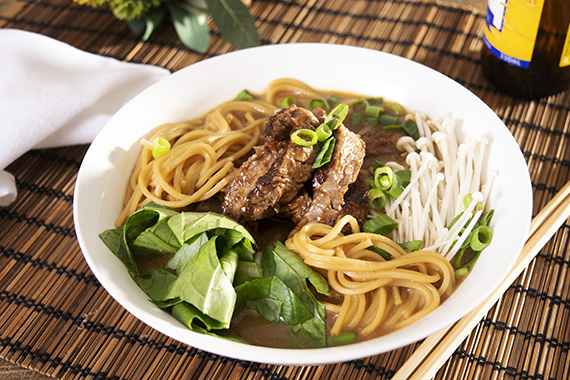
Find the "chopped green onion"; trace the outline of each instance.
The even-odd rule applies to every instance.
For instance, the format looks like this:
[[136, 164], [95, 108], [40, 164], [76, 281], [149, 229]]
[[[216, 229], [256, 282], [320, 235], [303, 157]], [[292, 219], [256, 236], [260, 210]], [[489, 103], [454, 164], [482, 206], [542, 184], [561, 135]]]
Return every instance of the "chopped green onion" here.
[[377, 119], [381, 116], [385, 109], [379, 106], [368, 105], [365, 110], [365, 115], [369, 117], [371, 117]]
[[392, 259], [392, 256], [386, 251], [382, 249], [375, 246], [371, 246], [367, 248], [367, 249], [378, 254], [387, 261]]
[[400, 170], [395, 173], [395, 174], [398, 179], [400, 185], [404, 188], [408, 186], [410, 184], [411, 180], [411, 171], [409, 170]]
[[492, 230], [487, 226], [481, 225], [474, 229], [470, 235], [470, 245], [471, 249], [476, 252], [481, 251], [487, 247], [491, 242], [493, 235]]
[[467, 268], [463, 267], [461, 268], [456, 270], [455, 273], [456, 277], [461, 277], [466, 276], [469, 272], [469, 270]]
[[334, 346], [346, 344], [354, 342], [357, 338], [355, 333], [353, 331], [349, 331], [341, 334], [337, 336], [328, 337], [327, 340], [327, 345], [330, 346]]
[[415, 140], [419, 139], [419, 130], [415, 121], [408, 119], [403, 123], [402, 128], [405, 131], [407, 135], [411, 137]]
[[389, 190], [392, 186], [394, 182], [394, 173], [392, 169], [388, 166], [384, 166], [377, 168], [374, 172], [374, 183], [376, 187], [380, 189], [385, 191]]
[[171, 146], [170, 142], [166, 139], [162, 137], [159, 137], [154, 141], [152, 151], [152, 157], [156, 159], [165, 154], [170, 150]]
[[323, 142], [329, 138], [332, 134], [332, 131], [327, 124], [323, 123], [316, 129], [317, 138], [319, 142]]
[[383, 98], [381, 97], [374, 97], [372, 98], [367, 98], [366, 100], [371, 103], [381, 103], [379, 104], [383, 103]]
[[328, 102], [331, 104], [338, 104], [340, 100], [340, 98], [335, 94], [331, 94], [328, 99]]
[[478, 225], [482, 225], [487, 226], [489, 225], [492, 218], [494, 214], [494, 209], [492, 209], [488, 211], [481, 216], [478, 222]]
[[390, 188], [386, 190], [386, 193], [395, 199], [399, 197], [403, 191], [404, 188], [400, 185], [399, 178], [396, 174], [393, 178], [393, 182]]
[[385, 130], [401, 130], [403, 129], [402, 126], [394, 125], [390, 125], [386, 126], [383, 126], [382, 129]]
[[366, 99], [362, 98], [353, 102], [352, 105], [353, 109], [358, 112], [364, 112], [367, 106], [368, 107], [369, 106], [369, 102]]
[[369, 125], [374, 126], [377, 124], [378, 119], [374, 117], [367, 117], [367, 119], [366, 120]]
[[[463, 199], [463, 203], [465, 208], [467, 208], [469, 206], [473, 199], [473, 197], [471, 193], [468, 193]], [[477, 202], [475, 210], [480, 211], [478, 210], [482, 210], [483, 207], [481, 202]]]
[[462, 263], [462, 259], [466, 251], [463, 247], [456, 255], [453, 262], [453, 266], [458, 269], [462, 268], [466, 268], [475, 263], [479, 257], [481, 253], [481, 251], [475, 252], [471, 250], [467, 250], [471, 256], [472, 257], [468, 258], [466, 262]]
[[401, 115], [404, 111], [403, 107], [399, 104], [393, 103], [395, 104], [389, 104], [385, 106], [387, 108], [392, 111], [395, 115]]
[[348, 114], [349, 110], [349, 106], [345, 104], [339, 104], [333, 109], [325, 119], [324, 124], [327, 124], [331, 130], [336, 130], [339, 124], [342, 123]]
[[370, 199], [369, 204], [369, 208], [376, 211], [383, 209], [385, 206], [387, 201], [385, 193], [380, 189], [378, 188], [373, 188], [369, 190], [369, 195]]
[[280, 104], [280, 107], [283, 108], [287, 108], [291, 106], [292, 104], [296, 104], [296, 102], [294, 98], [290, 96], [288, 96], [282, 100]]
[[307, 106], [311, 111], [316, 108], [321, 108], [325, 110], [327, 110], [330, 108], [328, 103], [325, 99], [321, 98], [314, 98], [310, 99]]
[[334, 151], [335, 141], [334, 137], [330, 137], [329, 139], [325, 140], [317, 157], [312, 167], [316, 169], [321, 167], [330, 162]]
[[370, 179], [364, 179], [365, 182], [369, 189], [373, 189], [374, 187], [374, 181]]
[[423, 242], [422, 240], [414, 240], [410, 241], [399, 244], [403, 249], [409, 252], [412, 252], [420, 250], [422, 246]]
[[352, 114], [351, 120], [351, 124], [354, 126], [358, 126], [362, 124], [363, 118], [363, 114], [361, 113], [356, 113], [356, 112]]
[[459, 214], [455, 216], [448, 226], [447, 225], [448, 230], [452, 228], [454, 224], [458, 221], [463, 214], [463, 212], [460, 212]]
[[291, 135], [291, 140], [298, 145], [305, 147], [307, 147], [315, 145], [317, 141], [317, 134], [315, 131], [308, 129], [300, 129], [296, 131]]
[[251, 100], [255, 99], [255, 98], [246, 88], [239, 93], [235, 99], [236, 100]]
[[393, 230], [397, 228], [398, 223], [391, 218], [385, 214], [380, 214], [374, 218], [369, 220], [364, 223], [363, 227], [363, 231], [368, 232], [384, 235], [390, 234]]
[[397, 123], [398, 122], [398, 118], [394, 116], [388, 115], [381, 115], [379, 118], [379, 123], [383, 125], [393, 125]]

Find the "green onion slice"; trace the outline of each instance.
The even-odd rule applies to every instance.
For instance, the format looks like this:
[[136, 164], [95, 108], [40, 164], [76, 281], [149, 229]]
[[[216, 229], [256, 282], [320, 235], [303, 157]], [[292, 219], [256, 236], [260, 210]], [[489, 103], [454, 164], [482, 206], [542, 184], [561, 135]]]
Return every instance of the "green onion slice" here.
[[383, 126], [382, 129], [385, 130], [403, 130], [402, 126], [394, 125], [386, 125], [388, 126]]
[[327, 110], [330, 108], [328, 102], [323, 98], [313, 98], [311, 99], [310, 99], [307, 106], [311, 111], [316, 108], [321, 108], [325, 110]]
[[352, 114], [351, 120], [351, 124], [354, 126], [358, 126], [362, 124], [363, 120], [363, 114], [361, 113], [356, 113], [356, 112]]
[[494, 214], [494, 209], [491, 209], [482, 215], [478, 221], [478, 225], [480, 225], [489, 226], [489, 225]]
[[470, 235], [470, 246], [472, 250], [477, 252], [481, 251], [487, 247], [491, 242], [493, 235], [492, 230], [487, 226], [481, 225], [474, 229]]
[[357, 112], [365, 112], [366, 108], [370, 105], [367, 99], [362, 98], [357, 100], [352, 103], [353, 110], [354, 110]]
[[422, 240], [414, 240], [410, 241], [399, 244], [403, 249], [409, 252], [412, 252], [420, 250], [422, 246], [423, 242]]
[[385, 206], [387, 201], [385, 193], [380, 189], [378, 188], [373, 188], [369, 190], [369, 195], [370, 199], [369, 204], [369, 208], [376, 211], [383, 209]]
[[395, 199], [399, 197], [403, 191], [404, 188], [403, 188], [399, 182], [399, 178], [396, 174], [393, 179], [393, 181], [392, 186], [385, 192], [390, 196]]
[[345, 104], [339, 104], [333, 109], [325, 119], [324, 124], [327, 124], [331, 130], [336, 130], [339, 124], [343, 122], [348, 114], [349, 110], [349, 106]]
[[463, 261], [463, 257], [466, 252], [465, 248], [462, 248], [456, 255], [453, 261], [453, 267], [457, 269], [463, 268], [467, 268], [471, 265], [476, 262], [479, 257], [481, 253], [481, 251], [475, 252], [471, 250], [467, 250], [468, 254], [469, 252], [470, 258], [468, 258], [466, 262], [461, 262]]
[[154, 141], [152, 151], [152, 156], [156, 159], [165, 154], [170, 150], [171, 146], [170, 142], [166, 139], [162, 137], [159, 137]]
[[332, 134], [332, 131], [327, 124], [323, 123], [316, 129], [317, 138], [319, 142], [323, 142], [329, 138]]
[[291, 140], [298, 145], [305, 147], [309, 147], [315, 145], [317, 141], [317, 134], [315, 131], [308, 129], [300, 129], [296, 131], [291, 135]]
[[466, 276], [469, 272], [469, 270], [467, 268], [463, 267], [461, 268], [456, 270], [455, 273], [456, 277], [461, 277]]
[[363, 231], [377, 234], [386, 235], [390, 233], [398, 227], [398, 223], [391, 218], [385, 214], [380, 214], [374, 218], [369, 220], [364, 223], [363, 227]]
[[330, 137], [324, 142], [318, 155], [313, 165], [312, 166], [314, 169], [319, 168], [325, 165], [331, 161], [332, 157], [334, 151], [335, 141], [334, 137]]
[[329, 104], [338, 104], [340, 100], [339, 96], [338, 96], [335, 94], [331, 94], [328, 99]]
[[404, 110], [402, 106], [399, 104], [395, 103], [393, 104], [387, 104], [385, 107], [392, 111], [394, 114], [399, 116], [399, 115], [403, 114]]
[[[471, 193], [468, 193], [463, 199], [463, 203], [465, 208], [467, 208], [473, 200], [473, 197]], [[478, 211], [483, 209], [482, 203], [481, 202], [477, 202], [476, 206], [474, 211]]]
[[367, 248], [367, 249], [378, 254], [387, 261], [392, 259], [392, 258], [391, 254], [384, 250], [378, 247], [374, 246], [371, 246]]
[[347, 344], [356, 341], [357, 337], [356, 338], [356, 333], [352, 331], [347, 331], [337, 336], [327, 337], [327, 345], [330, 346], [334, 346]]
[[383, 98], [381, 97], [373, 97], [371, 98], [366, 98], [367, 102], [372, 103], [381, 103], [379, 104], [383, 103]]
[[395, 174], [398, 179], [399, 183], [399, 185], [403, 187], [404, 188], [408, 186], [410, 184], [411, 180], [411, 171], [409, 170], [400, 170], [395, 173]]
[[292, 104], [296, 104], [296, 102], [294, 98], [290, 96], [288, 96], [282, 100], [280, 104], [280, 107], [283, 108], [287, 108], [291, 106]]
[[415, 140], [419, 139], [419, 130], [417, 125], [415, 121], [408, 119], [402, 124], [402, 128], [406, 133], [407, 135], [411, 137]]
[[236, 96], [235, 100], [252, 100], [256, 98], [247, 90], [247, 89], [244, 89]]
[[365, 110], [365, 115], [369, 117], [371, 117], [377, 119], [383, 114], [384, 110], [385, 109], [379, 106], [369, 105], [368, 105]]
[[398, 122], [398, 118], [396, 116], [386, 115], [381, 115], [379, 118], [379, 123], [383, 125], [393, 125], [397, 123]]
[[394, 181], [394, 173], [392, 169], [388, 166], [383, 166], [377, 168], [374, 172], [374, 183], [376, 187], [382, 190], [386, 191], [390, 189], [393, 185]]

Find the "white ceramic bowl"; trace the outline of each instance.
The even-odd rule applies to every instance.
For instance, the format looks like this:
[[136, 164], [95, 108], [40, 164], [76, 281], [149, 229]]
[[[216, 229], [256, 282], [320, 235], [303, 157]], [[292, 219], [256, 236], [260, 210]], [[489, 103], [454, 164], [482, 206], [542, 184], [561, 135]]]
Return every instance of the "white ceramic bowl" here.
[[[363, 48], [324, 44], [291, 44], [259, 47], [230, 53], [197, 63], [179, 71], [142, 92], [122, 108], [103, 129], [89, 148], [78, 174], [74, 199], [74, 214], [77, 237], [85, 258], [96, 277], [113, 298], [140, 320], [170, 337], [194, 347], [228, 357], [273, 364], [297, 365], [339, 362], [374, 355], [401, 347], [419, 340], [460, 319], [492, 292], [509, 271], [523, 246], [531, 218], [532, 194], [529, 173], [519, 147], [511, 134], [494, 112], [472, 93], [451, 79], [425, 66], [400, 57]], [[122, 263], [100, 241], [98, 233], [112, 227], [120, 209], [126, 183], [138, 151], [140, 138], [159, 124], [197, 117], [223, 101], [231, 99], [244, 88], [260, 93], [271, 80], [281, 77], [292, 77], [305, 82], [316, 89], [344, 91], [371, 96], [382, 96], [435, 118], [450, 110], [457, 122], [460, 136], [465, 139], [470, 135], [487, 137], [490, 141], [489, 170], [499, 171], [489, 203], [495, 209], [493, 242], [480, 258], [473, 271], [453, 295], [431, 314], [411, 326], [375, 339], [345, 346], [316, 349], [279, 349], [248, 345], [223, 340], [190, 331], [168, 314], [153, 305], [131, 279]]]

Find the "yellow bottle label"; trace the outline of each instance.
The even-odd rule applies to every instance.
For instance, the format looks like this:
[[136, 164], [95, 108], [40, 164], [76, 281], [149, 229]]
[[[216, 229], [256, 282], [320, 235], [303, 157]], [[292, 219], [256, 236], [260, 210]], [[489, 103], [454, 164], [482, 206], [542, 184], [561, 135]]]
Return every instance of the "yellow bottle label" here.
[[559, 67], [563, 67], [570, 66], [570, 25], [569, 25], [564, 44], [562, 51]]
[[486, 27], [484, 31], [484, 41], [488, 49], [498, 58], [514, 66], [525, 68], [529, 67], [533, 52], [543, 7], [545, 0], [488, 0]]

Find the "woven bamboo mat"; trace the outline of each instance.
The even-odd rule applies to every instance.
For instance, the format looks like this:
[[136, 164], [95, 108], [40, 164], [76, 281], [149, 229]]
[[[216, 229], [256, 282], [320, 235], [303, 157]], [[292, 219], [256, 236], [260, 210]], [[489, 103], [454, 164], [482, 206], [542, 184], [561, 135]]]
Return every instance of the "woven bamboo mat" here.
[[[219, 357], [179, 343], [151, 329], [131, 316], [104, 291], [92, 274], [83, 258], [75, 238], [72, 211], [73, 189], [76, 175], [87, 145], [29, 152], [7, 169], [16, 176], [20, 195], [14, 205], [0, 210], [0, 357], [29, 368], [62, 379], [191, 379], [229, 378], [234, 379], [340, 379], [361, 378], [390, 379], [413, 352], [417, 343], [382, 355], [331, 365], [294, 367], [262, 365]], [[526, 157], [532, 177], [536, 213], [570, 177], [570, 91], [538, 101], [520, 101], [496, 93], [482, 75], [478, 61], [485, 16], [474, 10], [441, 4], [428, 0], [328, 0], [255, 0], [251, 11], [258, 24], [263, 43], [323, 42], [356, 45], [394, 53], [417, 61], [439, 70], [470, 89], [492, 107], [512, 131]], [[568, 225], [564, 225], [436, 375], [436, 379], [570, 379], [570, 318], [570, 239]], [[171, 28], [161, 28], [146, 44], [130, 33], [128, 27], [103, 10], [95, 10], [64, 0], [21, 0], [0, 14], [0, 27], [22, 29], [44, 34], [91, 52], [124, 60], [160, 65], [174, 71], [205, 58], [233, 50], [215, 31], [207, 55], [191, 53], [180, 44]]]

